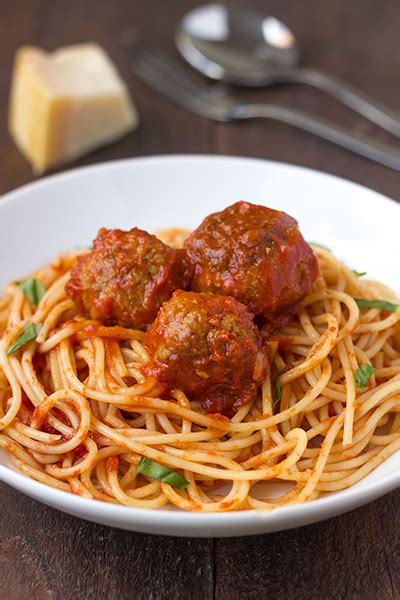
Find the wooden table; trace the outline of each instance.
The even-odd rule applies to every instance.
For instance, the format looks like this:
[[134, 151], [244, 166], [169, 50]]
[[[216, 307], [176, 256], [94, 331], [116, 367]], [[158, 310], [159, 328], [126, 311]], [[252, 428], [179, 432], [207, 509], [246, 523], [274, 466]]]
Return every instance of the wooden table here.
[[[54, 511], [2, 485], [0, 521], [0, 597], [9, 600], [163, 598], [274, 599], [383, 599], [400, 597], [400, 491], [358, 510], [314, 526], [264, 536], [215, 540], [189, 540], [133, 534], [95, 525]], [[200, 3], [195, 0], [98, 1], [18, 0], [1, 4], [0, 35], [1, 178], [0, 193], [33, 180], [31, 172], [4, 130], [11, 68], [15, 48], [24, 44], [37, 44], [48, 48], [79, 41], [95, 40], [104, 45], [119, 66], [137, 102], [142, 122], [139, 132], [82, 160], [79, 165], [138, 155], [173, 153], [219, 153], [262, 157], [308, 166], [351, 179], [400, 200], [399, 174], [304, 133], [276, 123], [253, 122], [242, 125], [217, 124], [195, 117], [158, 97], [132, 75], [129, 64], [137, 46], [161, 46], [173, 51], [172, 36], [178, 18], [189, 8]], [[304, 61], [336, 73], [395, 108], [399, 101], [400, 54], [398, 50], [400, 12], [397, 0], [350, 2], [346, 0], [258, 1], [250, 3], [283, 19], [297, 33], [304, 50]], [[262, 91], [243, 91], [239, 95], [256, 100], [268, 100], [309, 110], [355, 130], [366, 132], [384, 140], [391, 137], [320, 93], [301, 87], [292, 86]]]

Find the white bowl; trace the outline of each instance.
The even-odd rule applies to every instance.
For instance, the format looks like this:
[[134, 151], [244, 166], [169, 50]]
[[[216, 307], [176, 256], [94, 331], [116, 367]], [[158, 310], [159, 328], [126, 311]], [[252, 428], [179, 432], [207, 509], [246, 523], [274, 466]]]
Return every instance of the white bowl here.
[[[352, 267], [399, 290], [399, 244], [400, 207], [388, 198], [353, 183], [311, 170], [267, 161], [217, 156], [167, 156], [110, 162], [50, 177], [8, 193], [0, 200], [0, 285], [19, 278], [46, 262], [61, 251], [89, 245], [101, 226], [128, 228], [138, 226], [151, 231], [172, 226], [193, 228], [208, 214], [241, 199], [281, 209], [296, 217], [306, 238], [328, 246]], [[158, 534], [207, 537], [248, 535], [285, 529], [315, 522], [358, 507], [394, 489], [400, 482], [400, 454], [394, 455], [354, 487], [304, 504], [280, 508], [268, 513], [249, 511], [226, 513], [192, 513], [163, 509], [152, 511], [108, 504], [59, 491], [32, 480], [12, 469], [7, 453], [0, 453], [0, 479], [24, 493], [55, 508], [92, 521], [129, 530]]]

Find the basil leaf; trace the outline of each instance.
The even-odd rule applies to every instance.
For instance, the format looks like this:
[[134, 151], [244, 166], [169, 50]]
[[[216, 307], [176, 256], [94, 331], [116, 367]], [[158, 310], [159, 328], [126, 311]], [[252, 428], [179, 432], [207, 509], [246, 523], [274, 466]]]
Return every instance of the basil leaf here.
[[281, 400], [282, 392], [280, 384], [280, 379], [287, 369], [286, 365], [278, 374], [275, 379], [273, 384], [274, 388], [274, 400], [272, 404], [272, 411], [274, 412], [275, 408], [277, 405]]
[[369, 364], [363, 364], [355, 370], [354, 374], [354, 378], [356, 386], [361, 390], [363, 390], [371, 376], [375, 373], [375, 368]]
[[330, 252], [332, 252], [332, 250], [326, 246], [316, 242], [312, 241], [310, 241], [309, 244], [310, 244], [317, 247], [327, 251]]
[[41, 324], [31, 322], [26, 324], [22, 332], [18, 335], [13, 344], [9, 346], [6, 352], [7, 355], [13, 354], [17, 350], [29, 342], [36, 338], [42, 326]]
[[366, 272], [359, 272], [355, 270], [353, 270], [353, 273], [358, 277], [362, 277], [366, 275], [368, 273]]
[[394, 304], [384, 300], [375, 300], [359, 299], [355, 299], [355, 301], [360, 308], [377, 308], [391, 312], [395, 313], [398, 307], [398, 304]]
[[17, 282], [16, 283], [21, 289], [24, 294], [30, 301], [33, 305], [37, 306], [40, 302], [46, 292], [45, 288], [43, 286], [37, 279], [31, 277], [23, 281]]
[[138, 468], [138, 472], [148, 476], [161, 482], [166, 483], [179, 490], [186, 488], [190, 483], [179, 473], [144, 456], [142, 456], [139, 462]]

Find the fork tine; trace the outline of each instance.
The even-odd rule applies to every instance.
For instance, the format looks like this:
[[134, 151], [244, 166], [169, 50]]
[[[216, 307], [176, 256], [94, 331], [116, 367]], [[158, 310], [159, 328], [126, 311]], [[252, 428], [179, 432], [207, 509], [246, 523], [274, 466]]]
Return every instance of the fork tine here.
[[152, 52], [146, 52], [142, 54], [142, 63], [145, 62], [149, 68], [152, 67], [153, 73], [154, 75], [157, 70], [157, 76], [162, 76], [168, 80], [168, 82], [173, 82], [183, 90], [197, 97], [203, 96], [208, 92], [207, 87], [201, 84], [191, 76], [185, 72], [182, 71], [182, 66], [176, 61], [163, 52], [157, 51]]
[[186, 73], [182, 73], [182, 69], [180, 65], [162, 54], [156, 53], [143, 52], [136, 58], [133, 68], [134, 72], [150, 86], [176, 104], [202, 116], [222, 121], [230, 120], [230, 112], [227, 104], [230, 100], [225, 97], [223, 104], [221, 100], [221, 96], [217, 97], [208, 87], [194, 82], [192, 78], [186, 77]]
[[180, 85], [188, 91], [197, 96], [207, 94], [212, 90], [212, 86], [207, 85], [204, 81], [200, 81], [198, 76], [193, 75], [189, 70], [184, 68], [179, 62], [165, 52], [159, 51], [153, 53], [153, 60], [172, 78]]
[[170, 100], [176, 103], [181, 104], [190, 109], [194, 96], [169, 76], [169, 74], [154, 61], [153, 61], [151, 56], [144, 56], [135, 61], [134, 69], [137, 74], [148, 84], [164, 95]]

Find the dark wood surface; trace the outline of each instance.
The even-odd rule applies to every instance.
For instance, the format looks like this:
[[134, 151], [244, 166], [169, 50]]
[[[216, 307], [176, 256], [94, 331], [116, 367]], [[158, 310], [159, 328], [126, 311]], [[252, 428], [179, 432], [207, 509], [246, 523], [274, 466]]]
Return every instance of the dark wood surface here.
[[[8, 600], [164, 598], [273, 599], [353, 599], [400, 598], [400, 491], [358, 510], [313, 526], [264, 536], [215, 540], [194, 540], [149, 536], [119, 531], [73, 518], [46, 507], [3, 485], [1, 489], [0, 534], [0, 597]], [[84, 164], [138, 155], [172, 153], [219, 153], [263, 157], [308, 166], [351, 179], [400, 200], [399, 174], [304, 133], [279, 124], [254, 122], [243, 125], [216, 124], [190, 115], [161, 99], [133, 76], [129, 67], [137, 46], [160, 46], [173, 51], [172, 34], [179, 17], [198, 2], [191, 0], [98, 0], [69, 2], [56, 0], [2, 0], [0, 22], [0, 194], [34, 179], [29, 167], [17, 152], [6, 131], [7, 104], [13, 54], [19, 45], [37, 44], [50, 49], [67, 43], [95, 40], [104, 45], [118, 65], [130, 87], [141, 113], [141, 127], [135, 134], [80, 161]], [[341, 76], [395, 108], [399, 105], [400, 54], [398, 50], [400, 23], [399, 0], [302, 0], [254, 0], [248, 3], [284, 19], [297, 34], [303, 48], [304, 61]], [[238, 95], [255, 100], [269, 100], [302, 108], [387, 141], [391, 137], [315, 90], [292, 86], [268, 90], [243, 91]]]

